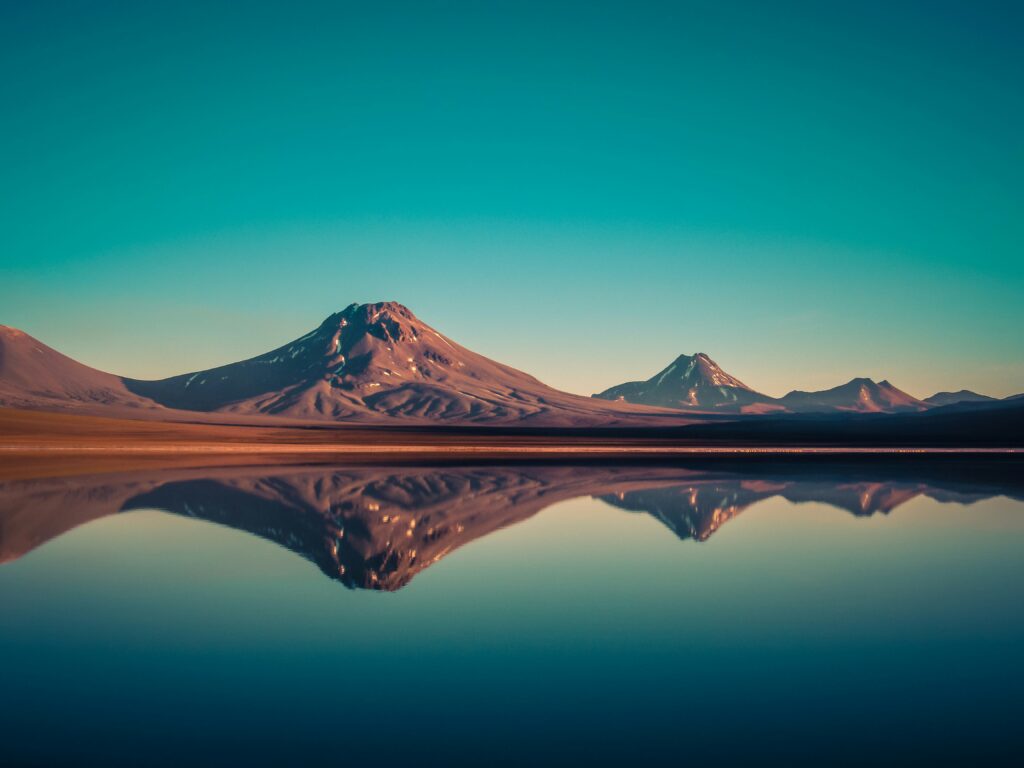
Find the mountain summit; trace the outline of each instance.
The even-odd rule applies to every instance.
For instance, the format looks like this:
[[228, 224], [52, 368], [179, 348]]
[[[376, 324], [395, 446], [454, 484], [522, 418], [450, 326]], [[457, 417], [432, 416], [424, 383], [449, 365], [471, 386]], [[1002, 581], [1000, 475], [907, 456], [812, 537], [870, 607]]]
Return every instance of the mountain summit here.
[[667, 367], [646, 381], [629, 382], [613, 387], [592, 396], [599, 399], [617, 400], [646, 405], [682, 409], [758, 412], [771, 409], [770, 398], [755, 391], [739, 380], [724, 371], [706, 353], [698, 353], [692, 356], [680, 355]]

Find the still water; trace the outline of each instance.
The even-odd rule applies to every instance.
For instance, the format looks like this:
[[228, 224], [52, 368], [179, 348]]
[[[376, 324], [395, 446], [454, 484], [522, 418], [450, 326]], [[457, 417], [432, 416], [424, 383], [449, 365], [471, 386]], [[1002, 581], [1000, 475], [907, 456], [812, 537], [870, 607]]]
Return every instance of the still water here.
[[1014, 460], [891, 459], [884, 461], [695, 462], [669, 465], [290, 466], [152, 470], [81, 475], [60, 467], [0, 481], [0, 764], [151, 765], [234, 764], [475, 765], [592, 763], [969, 764], [1012, 762], [1024, 745], [1024, 468]]

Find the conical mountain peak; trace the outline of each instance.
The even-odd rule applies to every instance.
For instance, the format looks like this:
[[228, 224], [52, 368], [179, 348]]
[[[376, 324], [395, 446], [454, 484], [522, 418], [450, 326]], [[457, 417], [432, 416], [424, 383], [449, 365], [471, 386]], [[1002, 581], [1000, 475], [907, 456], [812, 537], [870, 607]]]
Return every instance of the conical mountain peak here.
[[328, 316], [318, 327], [298, 339], [258, 357], [211, 369], [151, 382], [130, 382], [130, 389], [163, 405], [179, 409], [341, 420], [392, 417], [426, 421], [513, 422], [529, 418], [532, 423], [565, 425], [607, 423], [634, 409], [605, 405], [596, 407], [592, 400], [552, 389], [531, 376], [462, 347], [416, 317], [409, 308], [393, 300], [351, 305]]
[[727, 373], [705, 353], [699, 352], [693, 355], [681, 354], [668, 366], [647, 381], [629, 382], [609, 389], [594, 396], [601, 399], [616, 400], [673, 408], [738, 411], [769, 401], [767, 397], [756, 392], [734, 376]]

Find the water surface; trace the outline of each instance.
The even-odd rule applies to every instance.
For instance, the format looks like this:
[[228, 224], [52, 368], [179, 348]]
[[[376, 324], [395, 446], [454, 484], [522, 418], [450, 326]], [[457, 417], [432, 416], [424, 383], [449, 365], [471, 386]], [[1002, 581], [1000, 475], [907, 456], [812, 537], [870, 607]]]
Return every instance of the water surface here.
[[1008, 761], [1021, 744], [1024, 619], [1024, 477], [1014, 460], [890, 460], [697, 462], [669, 465], [284, 466], [146, 471], [12, 479], [0, 485], [0, 646], [5, 672], [0, 706], [5, 760], [15, 764], [346, 763], [350, 764], [559, 763], [574, 761], [872, 763]]

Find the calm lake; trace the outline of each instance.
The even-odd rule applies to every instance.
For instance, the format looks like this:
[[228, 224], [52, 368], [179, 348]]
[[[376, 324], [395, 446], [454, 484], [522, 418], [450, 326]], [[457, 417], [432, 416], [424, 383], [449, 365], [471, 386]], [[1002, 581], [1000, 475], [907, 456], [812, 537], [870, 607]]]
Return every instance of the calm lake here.
[[247, 764], [452, 765], [603, 763], [970, 764], [1012, 762], [1024, 745], [1024, 467], [1017, 458], [697, 461], [669, 464], [410, 466], [289, 466], [151, 470], [84, 475], [60, 466], [0, 481], [0, 764], [150, 765]]

